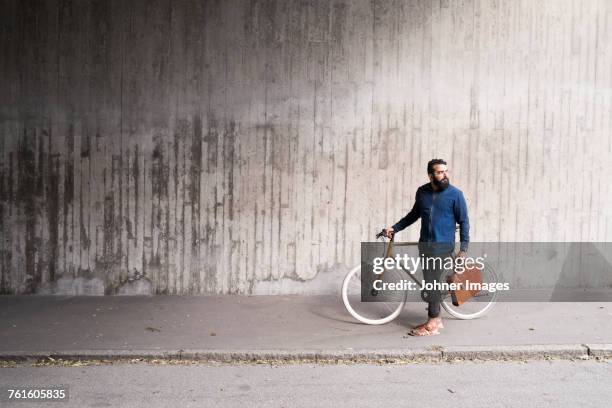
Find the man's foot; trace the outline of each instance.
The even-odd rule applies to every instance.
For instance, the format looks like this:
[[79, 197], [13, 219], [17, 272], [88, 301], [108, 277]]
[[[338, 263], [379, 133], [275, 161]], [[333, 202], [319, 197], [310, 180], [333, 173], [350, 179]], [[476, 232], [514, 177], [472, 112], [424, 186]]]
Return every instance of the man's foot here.
[[430, 318], [427, 322], [416, 327], [412, 329], [409, 333], [409, 335], [416, 336], [430, 336], [440, 334], [439, 330], [443, 328], [442, 320], [438, 317], [439, 318]]

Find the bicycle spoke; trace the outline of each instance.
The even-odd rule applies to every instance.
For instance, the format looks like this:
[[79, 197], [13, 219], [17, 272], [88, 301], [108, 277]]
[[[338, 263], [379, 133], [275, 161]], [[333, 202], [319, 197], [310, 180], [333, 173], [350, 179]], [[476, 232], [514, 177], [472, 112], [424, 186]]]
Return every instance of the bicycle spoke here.
[[359, 281], [352, 281], [352, 279], [349, 283], [349, 287], [352, 288], [359, 288], [360, 290], [361, 285]]
[[387, 310], [391, 312], [394, 310], [386, 303], [388, 302], [383, 302], [383, 304], [387, 309]]

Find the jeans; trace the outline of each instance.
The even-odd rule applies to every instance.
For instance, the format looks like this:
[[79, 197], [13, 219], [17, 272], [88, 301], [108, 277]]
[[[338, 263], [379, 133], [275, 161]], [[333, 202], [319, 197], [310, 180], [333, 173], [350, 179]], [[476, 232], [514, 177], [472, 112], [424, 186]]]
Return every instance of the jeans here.
[[[426, 283], [433, 284], [440, 281], [441, 276], [446, 270], [443, 266], [448, 266], [446, 260], [450, 257], [452, 253], [447, 253], [445, 254], [424, 254], [423, 275]], [[421, 291], [421, 296], [424, 301], [428, 303], [428, 318], [435, 318], [439, 316], [440, 312], [441, 298], [441, 294], [439, 289], [425, 289]]]

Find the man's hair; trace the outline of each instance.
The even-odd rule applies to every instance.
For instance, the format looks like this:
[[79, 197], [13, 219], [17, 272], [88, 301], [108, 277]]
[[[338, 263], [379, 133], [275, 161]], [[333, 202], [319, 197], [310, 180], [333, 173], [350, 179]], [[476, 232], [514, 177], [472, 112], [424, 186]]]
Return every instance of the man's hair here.
[[427, 172], [428, 174], [432, 174], [434, 171], [434, 166], [438, 164], [448, 165], [447, 164], [447, 162], [442, 159], [433, 159], [429, 161], [427, 165]]

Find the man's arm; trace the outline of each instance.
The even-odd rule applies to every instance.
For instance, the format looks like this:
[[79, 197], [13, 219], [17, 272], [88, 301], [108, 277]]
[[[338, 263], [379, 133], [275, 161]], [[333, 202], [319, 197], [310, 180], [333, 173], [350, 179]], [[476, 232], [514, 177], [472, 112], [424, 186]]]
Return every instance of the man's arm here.
[[[404, 229], [412, 224], [418, 220], [420, 216], [420, 212], [417, 198], [415, 195], [415, 203], [411, 211], [398, 222], [392, 226], [394, 233], [398, 232]], [[418, 197], [418, 192], [417, 195]]]
[[456, 223], [459, 224], [460, 230], [460, 250], [464, 252], [467, 251], [469, 243], [469, 228], [470, 230], [469, 222], [468, 211], [466, 202], [462, 192], [460, 192], [459, 196], [454, 205], [454, 212]]

